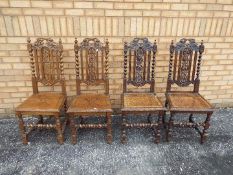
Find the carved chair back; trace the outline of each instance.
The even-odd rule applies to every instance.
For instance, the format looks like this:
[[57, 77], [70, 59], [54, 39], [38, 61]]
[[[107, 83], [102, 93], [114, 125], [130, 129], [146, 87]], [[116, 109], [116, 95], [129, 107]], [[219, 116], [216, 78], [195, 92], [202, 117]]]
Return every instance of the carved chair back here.
[[193, 92], [199, 92], [199, 87], [200, 81], [199, 77], [200, 73], [200, 68], [202, 56], [203, 51], [204, 53], [204, 49], [203, 40], [200, 45], [197, 44], [194, 39], [188, 39], [184, 38], [174, 45], [173, 40], [170, 46], [170, 54], [169, 69], [167, 85], [167, 92], [171, 92], [171, 88], [173, 84], [175, 84], [180, 87], [186, 87], [190, 85], [191, 84], [195, 85], [194, 86]]
[[153, 45], [152, 43], [148, 41], [148, 38], [134, 38], [128, 45], [126, 41], [124, 44], [124, 71], [123, 88], [123, 92], [127, 92], [127, 85], [132, 85], [137, 87], [141, 87], [147, 84], [151, 85], [150, 86], [150, 92], [155, 92], [154, 89], [154, 85], [155, 83], [154, 78], [155, 64], [155, 60], [157, 49], [156, 40]]
[[63, 68], [63, 48], [62, 43], [60, 38], [59, 43], [54, 42], [53, 39], [49, 38], [39, 38], [33, 43], [32, 44], [30, 38], [28, 38], [27, 44], [27, 48], [29, 53], [31, 65], [32, 79], [33, 92], [34, 94], [38, 93], [38, 82], [42, 83], [45, 86], [53, 86], [56, 84], [60, 84], [62, 89], [62, 93], [66, 96], [65, 82]]
[[85, 38], [79, 45], [76, 37], [75, 39], [74, 49], [75, 53], [76, 73], [76, 87], [77, 95], [79, 95], [81, 90], [81, 83], [83, 83], [87, 85], [95, 85], [104, 84], [105, 88], [105, 94], [109, 94], [109, 89], [108, 70], [108, 63], [109, 47], [109, 43], [107, 39], [105, 45], [101, 43], [99, 39], [95, 38]]

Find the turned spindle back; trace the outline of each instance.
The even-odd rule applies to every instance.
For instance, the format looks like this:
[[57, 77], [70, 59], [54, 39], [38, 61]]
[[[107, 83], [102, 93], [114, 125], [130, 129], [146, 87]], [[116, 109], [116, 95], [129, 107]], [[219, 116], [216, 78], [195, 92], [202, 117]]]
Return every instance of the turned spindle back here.
[[81, 83], [84, 83], [88, 85], [95, 85], [104, 84], [105, 86], [105, 93], [108, 94], [109, 92], [108, 68], [109, 44], [108, 40], [106, 40], [105, 45], [101, 43], [99, 39], [95, 38], [85, 38], [79, 45], [76, 37], [75, 39], [74, 49], [75, 53], [76, 73], [76, 78], [77, 92], [78, 96], [80, 93], [80, 89]]
[[184, 38], [174, 45], [173, 40], [170, 46], [170, 54], [169, 69], [167, 85], [167, 92], [171, 92], [171, 87], [174, 83], [180, 87], [186, 87], [193, 83], [194, 86], [194, 90], [193, 88], [194, 93], [199, 91], [200, 78], [199, 80], [200, 72], [200, 68], [202, 56], [203, 51], [204, 53], [204, 49], [203, 40], [200, 45], [197, 44], [194, 39], [188, 39]]
[[63, 94], [66, 94], [65, 89], [64, 71], [63, 64], [63, 48], [61, 40], [59, 40], [59, 43], [54, 42], [53, 39], [49, 38], [39, 38], [33, 43], [32, 44], [30, 38], [28, 38], [27, 44], [27, 48], [29, 53], [31, 64], [32, 77], [33, 93], [38, 93], [38, 82], [39, 82], [46, 86], [54, 86], [55, 84], [59, 84], [61, 85]]
[[131, 84], [132, 85], [137, 87], [141, 87], [145, 85], [146, 84], [150, 84], [150, 92], [154, 92], [154, 82], [155, 66], [155, 60], [157, 49], [156, 40], [153, 45], [152, 43], [148, 41], [148, 38], [134, 38], [134, 40], [129, 43], [125, 42], [124, 47], [124, 72], [123, 91], [127, 93], [127, 85]]

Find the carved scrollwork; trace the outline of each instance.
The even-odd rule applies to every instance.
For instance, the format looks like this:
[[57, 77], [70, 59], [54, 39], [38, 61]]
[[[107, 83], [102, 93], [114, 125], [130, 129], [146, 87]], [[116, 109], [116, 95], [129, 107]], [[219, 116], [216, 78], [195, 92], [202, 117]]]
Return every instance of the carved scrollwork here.
[[79, 47], [87, 49], [94, 48], [97, 50], [101, 50], [103, 46], [99, 39], [95, 38], [86, 38], [82, 41], [84, 42], [81, 42], [81, 46]]
[[35, 49], [40, 49], [44, 47], [48, 47], [46, 48], [51, 49], [59, 50], [59, 47], [57, 43], [52, 40], [54, 39], [48, 38], [38, 38], [35, 43], [31, 46]]
[[94, 47], [90, 47], [88, 50], [88, 63], [87, 68], [88, 66], [88, 72], [87, 77], [86, 84], [91, 84], [95, 83], [95, 82], [97, 79], [97, 73], [96, 68], [97, 70], [96, 61], [96, 51]]
[[136, 50], [140, 48], [141, 48], [146, 51], [152, 51], [154, 48], [152, 43], [150, 42], [149, 42], [148, 38], [133, 38], [135, 39], [131, 42], [130, 43], [128, 46], [128, 49]]
[[175, 49], [177, 51], [181, 51], [185, 48], [187, 47], [189, 48], [193, 51], [199, 51], [199, 49], [198, 45], [195, 41], [195, 39], [189, 39], [183, 38], [176, 44]]
[[142, 66], [143, 61], [144, 51], [142, 47], [139, 47], [136, 52], [136, 68], [135, 66], [136, 71], [135, 71], [136, 73], [134, 81], [132, 81], [132, 84], [135, 86], [141, 86], [145, 85], [146, 82], [144, 81], [143, 76], [143, 64]]
[[[193, 83], [195, 84], [199, 80], [200, 66], [201, 62], [202, 54], [204, 51], [204, 47], [203, 42], [199, 45], [196, 43], [194, 39], [190, 39], [182, 38], [174, 47], [173, 40], [170, 46], [170, 56], [169, 67], [168, 82], [173, 84], [174, 83], [175, 83], [179, 86], [184, 87], [182, 86], [187, 86]], [[173, 60], [174, 54], [175, 52], [175, 60]], [[194, 81], [195, 74], [196, 72], [196, 78]], [[172, 70], [173, 72], [173, 80], [172, 77]]]
[[51, 86], [59, 82], [63, 73], [62, 53], [63, 49], [62, 46], [61, 41], [58, 43], [54, 42], [51, 38], [38, 38], [32, 45], [29, 38], [28, 43], [28, 49], [31, 60], [32, 75], [36, 81], [48, 86]]
[[[147, 80], [145, 77], [145, 69], [147, 68], [149, 72], [151, 66], [146, 64], [150, 64], [149, 62], [145, 63], [145, 55], [149, 54], [149, 58], [151, 56], [151, 52], [153, 52], [153, 59], [149, 61], [152, 61], [152, 72], [153, 72], [155, 63], [155, 54], [157, 50], [157, 46], [155, 42], [155, 45], [148, 41], [148, 38], [134, 38], [134, 40], [128, 44], [126, 43], [125, 42], [124, 49], [124, 79], [126, 79], [127, 71], [127, 53], [133, 51], [134, 51], [134, 61], [135, 63], [134, 68], [135, 76], [127, 81], [127, 84], [131, 84], [138, 87], [143, 86], [148, 83], [151, 83], [151, 81], [154, 78], [154, 74], [152, 73], [152, 76], [150, 81], [149, 77]], [[131, 74], [130, 71], [129, 74]]]
[[181, 66], [180, 64], [180, 69], [177, 82], [176, 83], [180, 86], [187, 86], [191, 83], [189, 75], [192, 61], [192, 49], [188, 47], [185, 47], [181, 52], [181, 58], [180, 62]]
[[96, 38], [86, 38], [80, 43], [80, 47], [78, 44], [77, 39], [75, 39], [75, 43], [74, 47], [76, 63], [76, 78], [80, 80], [81, 83], [84, 83], [88, 85], [97, 85], [106, 81], [107, 81], [108, 77], [108, 63], [109, 47], [109, 43], [106, 39], [106, 45], [100, 42], [100, 40]]
[[187, 86], [192, 83], [190, 80], [189, 73], [190, 75], [192, 60], [192, 55], [193, 51], [198, 51], [199, 49], [198, 45], [197, 44], [194, 39], [187, 39], [183, 38], [176, 44], [175, 49], [178, 52], [180, 52], [180, 63], [178, 73], [178, 77], [176, 81], [175, 81], [177, 85], [183, 87], [183, 86]]

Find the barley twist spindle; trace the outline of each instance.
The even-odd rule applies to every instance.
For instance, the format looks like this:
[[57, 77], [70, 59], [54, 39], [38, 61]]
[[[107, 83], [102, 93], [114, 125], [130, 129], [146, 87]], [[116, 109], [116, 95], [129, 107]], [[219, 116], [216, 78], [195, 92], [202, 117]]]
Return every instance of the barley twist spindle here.
[[80, 72], [79, 71], [79, 53], [78, 55], [79, 48], [77, 38], [75, 38], [74, 50], [75, 52], [75, 62], [76, 74], [76, 78], [79, 79]]
[[34, 66], [35, 62], [34, 64], [33, 54], [33, 50], [30, 38], [28, 38], [27, 43], [27, 49], [29, 53], [31, 65], [31, 69], [32, 77], [35, 78], [35, 64]]
[[127, 51], [128, 47], [127, 46], [127, 42], [124, 42], [124, 78], [126, 81], [127, 75]]
[[197, 65], [196, 80], [199, 81], [200, 72], [200, 68], [201, 64], [202, 54], [204, 51], [204, 46], [203, 41], [202, 39], [201, 44], [199, 47], [199, 55]]
[[105, 53], [106, 51], [105, 62], [105, 78], [108, 79], [108, 71], [109, 67], [108, 63], [109, 51], [109, 42], [106, 38]]
[[155, 60], [157, 47], [156, 40], [154, 42], [152, 53], [153, 51], [152, 65], [152, 69], [151, 76], [152, 80], [154, 80], [155, 68]]
[[63, 57], [63, 48], [61, 39], [59, 39], [59, 52], [60, 62], [61, 74], [61, 78], [64, 79], [64, 70]]
[[168, 79], [171, 80], [172, 78], [171, 79], [172, 75], [172, 66], [173, 62], [172, 64], [173, 60], [174, 48], [174, 44], [173, 39], [170, 46], [170, 55], [169, 66], [169, 70]]

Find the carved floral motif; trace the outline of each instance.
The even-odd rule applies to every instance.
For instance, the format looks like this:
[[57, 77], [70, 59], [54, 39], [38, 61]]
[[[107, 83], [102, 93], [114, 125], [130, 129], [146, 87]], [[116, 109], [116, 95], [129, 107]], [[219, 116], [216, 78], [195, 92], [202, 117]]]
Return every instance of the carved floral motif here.
[[[192, 71], [196, 71], [196, 73], [197, 73], [196, 77], [199, 77], [201, 56], [204, 50], [204, 46], [202, 42], [202, 44], [198, 46], [194, 39], [189, 39], [183, 38], [174, 46], [172, 40], [172, 43], [170, 47], [170, 54], [169, 73], [168, 78], [170, 82], [175, 83], [179, 86], [187, 86], [192, 83], [194, 83], [192, 78], [190, 76], [192, 65], [193, 64], [196, 64], [196, 63], [194, 60], [193, 52], [200, 53], [200, 54], [197, 61], [197, 68], [195, 65], [194, 65], [194, 69], [196, 67], [196, 70], [195, 69]], [[172, 80], [171, 75], [172, 74], [173, 57], [174, 52], [180, 53], [180, 56], [178, 56], [180, 60], [177, 60], [178, 68], [178, 74], [176, 79]], [[177, 73], [175, 72], [173, 72], [173, 73]], [[179, 61], [179, 65], [178, 63]]]
[[88, 51], [88, 72], [87, 79], [86, 83], [89, 84], [90, 84], [94, 83], [97, 79], [97, 73], [96, 68], [97, 70], [96, 61], [96, 52], [95, 48], [91, 47], [90, 47]]
[[[104, 81], [107, 81], [108, 77], [108, 56], [109, 50], [108, 41], [106, 41], [106, 45], [105, 46], [101, 43], [99, 39], [95, 38], [86, 38], [80, 43], [80, 47], [78, 44], [77, 39], [75, 39], [75, 45], [74, 45], [76, 64], [76, 78], [82, 82], [87, 84], [88, 85], [95, 85], [100, 83], [104, 83]], [[99, 71], [101, 67], [102, 75], [100, 76], [100, 75]], [[81, 79], [80, 76], [80, 69], [81, 71]], [[86, 78], [85, 76], [84, 71], [86, 72]], [[80, 66], [79, 68], [80, 64], [81, 62], [81, 68]], [[84, 66], [85, 64], [86, 62], [86, 67]], [[98, 65], [98, 64], [102, 64], [103, 65]]]
[[191, 83], [190, 80], [189, 74], [191, 70], [190, 70], [192, 62], [192, 49], [188, 47], [185, 47], [181, 52], [181, 60], [180, 71], [178, 77], [179, 77], [177, 81], [177, 85], [178, 84], [181, 86], [186, 86], [190, 84]]
[[[128, 44], [130, 45], [125, 44], [124, 49], [124, 53], [125, 57], [124, 62], [124, 73], [125, 71], [124, 76], [126, 79], [126, 75], [127, 71], [126, 72], [127, 66], [127, 54], [128, 50], [131, 51], [135, 51], [135, 59], [136, 57], [135, 63], [136, 63], [134, 68], [135, 70], [135, 76], [133, 79], [129, 80], [127, 80], [127, 83], [139, 87], [139, 86], [143, 86], [148, 83], [151, 83], [151, 81], [147, 79], [147, 80], [143, 77], [144, 65], [144, 55], [153, 51], [153, 57], [155, 56], [155, 53], [157, 49], [156, 45], [153, 45], [152, 43], [148, 41], [148, 38], [134, 38], [134, 40], [133, 41]], [[152, 63], [154, 64], [153, 60], [155, 59], [153, 58]], [[154, 70], [152, 66], [152, 71]], [[152, 77], [153, 79], [153, 76]]]
[[59, 82], [63, 73], [63, 69], [59, 70], [57, 69], [63, 68], [62, 57], [62, 50], [61, 41], [58, 43], [54, 42], [51, 38], [38, 38], [32, 45], [29, 38], [28, 43], [28, 50], [31, 58], [31, 62], [32, 66], [31, 65], [32, 70], [32, 74], [38, 82], [40, 82], [45, 85], [51, 86]]

